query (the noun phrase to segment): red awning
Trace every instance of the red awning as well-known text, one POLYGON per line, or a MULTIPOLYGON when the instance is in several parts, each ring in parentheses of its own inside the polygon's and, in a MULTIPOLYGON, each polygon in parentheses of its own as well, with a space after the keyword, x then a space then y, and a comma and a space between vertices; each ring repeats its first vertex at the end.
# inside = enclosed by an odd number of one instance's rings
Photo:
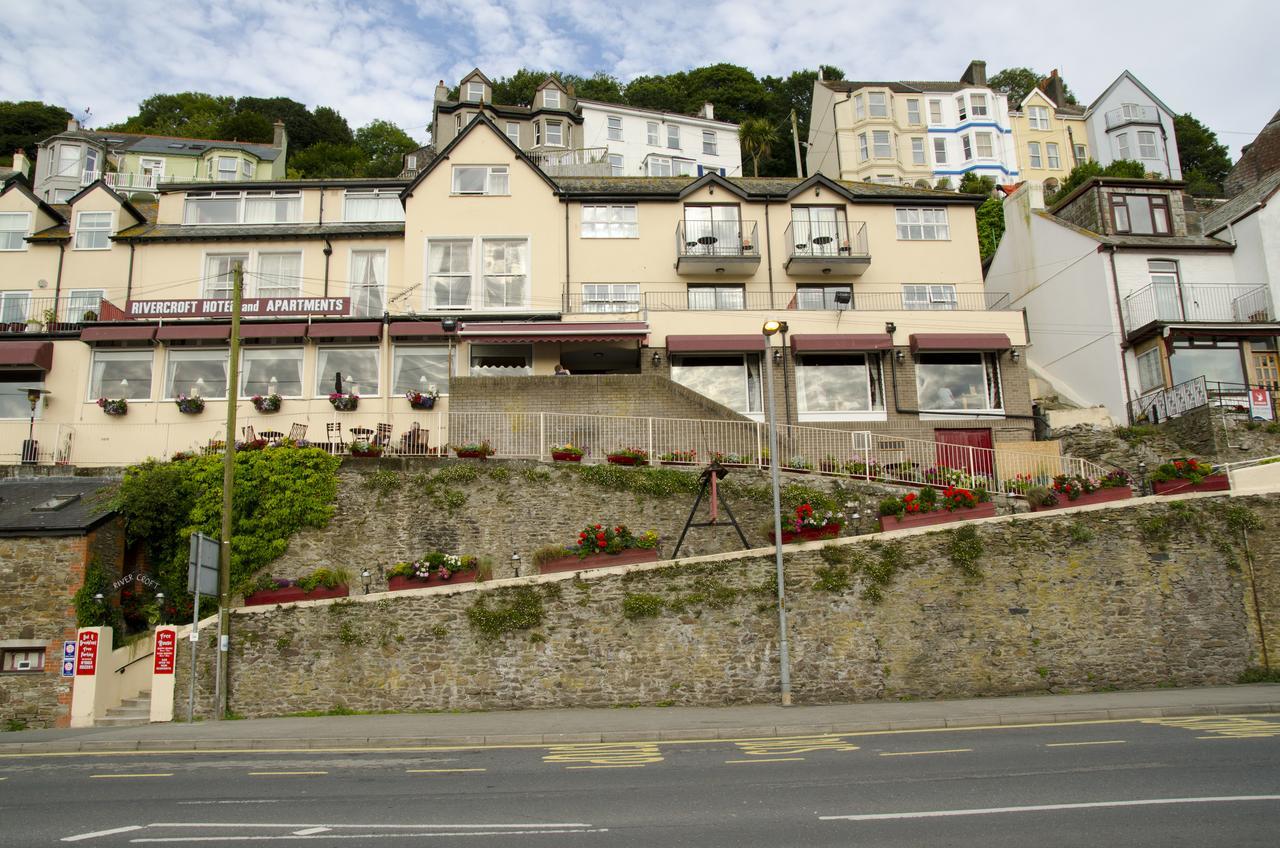
POLYGON ((973 350, 982 351, 1001 351, 1011 349, 1012 345, 1008 335, 997 333, 980 333, 964 334, 938 333, 936 334, 910 334, 910 346, 913 351, 973 350))
POLYGON ((670 335, 666 336, 667 350, 672 353, 687 352, 744 352, 761 351, 766 348, 763 334, 743 334, 741 335, 670 335))
POLYGON ((242 324, 240 328, 240 335, 242 339, 271 339, 299 341, 305 338, 307 327, 306 323, 256 323, 252 324, 242 324))
POLYGON ((793 351, 799 353, 879 351, 893 349, 892 337, 886 333, 872 333, 870 334, 794 334, 791 339, 793 351))
POLYGON ((380 338, 383 325, 379 322, 333 322, 329 323, 317 323, 310 325, 307 334, 309 338, 321 341, 343 339, 352 339, 371 340, 380 338))
POLYGON ((224 324, 185 323, 161 326, 156 333, 156 339, 160 341, 227 341, 230 336, 230 325, 224 324))
POLYGON ((53 354, 53 342, 9 341, 0 342, 0 368, 35 368, 47 371, 51 370, 53 354))
POLYGON ((443 330, 439 321, 400 321, 389 324, 389 335, 393 338, 408 338, 445 337, 451 335, 443 330))
POLYGON ((140 326, 132 325, 130 326, 97 326, 87 327, 82 330, 80 338, 84 342, 89 344, 109 342, 131 342, 136 343, 151 342, 155 337, 157 327, 148 325, 140 326))
POLYGON ((461 336, 471 341, 482 343, 571 343, 628 341, 641 339, 648 335, 649 328, 646 322, 505 322, 499 323, 466 324, 460 332, 461 336))

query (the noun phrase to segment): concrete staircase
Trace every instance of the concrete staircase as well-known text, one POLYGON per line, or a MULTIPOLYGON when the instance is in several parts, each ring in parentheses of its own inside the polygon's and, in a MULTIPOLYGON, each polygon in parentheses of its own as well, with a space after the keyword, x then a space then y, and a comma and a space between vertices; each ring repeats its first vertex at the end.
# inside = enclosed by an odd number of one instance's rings
POLYGON ((95 726, 129 726, 144 725, 150 723, 150 712, 151 692, 143 691, 133 698, 123 700, 120 706, 108 709, 105 717, 99 719, 95 722, 95 726))

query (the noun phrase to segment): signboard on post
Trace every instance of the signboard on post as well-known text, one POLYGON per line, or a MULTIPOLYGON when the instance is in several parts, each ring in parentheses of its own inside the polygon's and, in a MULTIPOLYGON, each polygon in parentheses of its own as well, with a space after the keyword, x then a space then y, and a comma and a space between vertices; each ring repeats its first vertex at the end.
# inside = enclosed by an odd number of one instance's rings
POLYGON ((1271 392, 1265 388, 1250 388, 1250 402, 1249 411, 1250 419, 1269 421, 1274 420, 1274 412, 1272 406, 1271 392))
POLYGON ((96 672, 96 663, 98 644, 98 633, 91 631, 85 631, 80 634, 78 642, 77 656, 75 669, 77 676, 93 676, 96 672))
POLYGON ((157 630, 155 635, 153 673, 157 675, 171 675, 175 673, 176 652, 176 630, 162 628, 157 630))
POLYGON ((218 595, 219 542, 201 533, 194 533, 190 538, 188 592, 211 595, 218 595))

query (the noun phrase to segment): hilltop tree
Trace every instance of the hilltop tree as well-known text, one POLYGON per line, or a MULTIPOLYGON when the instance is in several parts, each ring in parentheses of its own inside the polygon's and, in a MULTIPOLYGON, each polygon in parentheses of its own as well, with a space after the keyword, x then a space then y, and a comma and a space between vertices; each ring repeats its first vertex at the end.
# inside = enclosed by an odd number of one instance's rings
POLYGON ((634 79, 627 85, 624 93, 627 105, 651 109, 681 113, 685 112, 688 99, 685 91, 683 71, 664 76, 644 76, 634 79))
MULTIPOLYGON (((1049 76, 1026 67, 1016 67, 1005 69, 990 77, 988 83, 992 89, 1006 94, 1011 108, 1015 108, 1043 80, 1049 76)), ((1066 103, 1077 106, 1076 98, 1064 81, 1064 89, 1066 93, 1066 103)))
POLYGON ((355 132, 355 144, 368 160, 363 176, 380 177, 394 177, 401 171, 404 155, 416 149, 419 145, 407 134, 391 122, 383 120, 375 120, 355 132))
POLYGON ((126 132, 165 135, 193 138, 218 138, 223 125, 233 117, 236 104, 234 97, 218 96, 200 92, 183 92, 175 94, 157 94, 142 101, 137 114, 118 124, 103 128, 126 132))
POLYGON ((981 195, 990 195, 995 188, 995 181, 992 177, 978 174, 971 171, 964 174, 959 185, 959 191, 963 193, 981 195))
POLYGON ((1190 114, 1175 115, 1174 124, 1178 154, 1184 178, 1188 184, 1187 190, 1191 195, 1221 197, 1223 192, 1222 184, 1232 165, 1227 147, 1219 142, 1215 133, 1190 114))
POLYGON ((753 175, 759 177, 759 165, 761 160, 768 157, 777 138, 777 130, 767 118, 749 118, 740 124, 738 134, 742 149, 751 159, 753 164, 753 175))
POLYGON ((1088 160, 1074 167, 1055 193, 1045 193, 1045 202, 1050 205, 1066 196, 1093 177, 1101 176, 1140 179, 1145 176, 1145 168, 1141 163, 1133 160, 1116 160, 1104 167, 1094 160, 1088 160))
POLYGON ((65 129, 71 113, 61 107, 37 101, 0 101, 0 161, 9 163, 14 150, 24 149, 29 158, 34 159, 38 142, 65 129))
POLYGON ((226 120, 220 125, 217 136, 218 138, 266 144, 270 144, 274 137, 274 129, 273 122, 259 114, 251 112, 239 112, 226 120))

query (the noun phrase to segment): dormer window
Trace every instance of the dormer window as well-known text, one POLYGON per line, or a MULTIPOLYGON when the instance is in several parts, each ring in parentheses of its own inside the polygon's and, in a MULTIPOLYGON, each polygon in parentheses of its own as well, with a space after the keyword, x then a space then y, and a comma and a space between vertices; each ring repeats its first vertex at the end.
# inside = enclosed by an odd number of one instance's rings
POLYGON ((988 108, 986 95, 975 93, 970 96, 971 108, 971 112, 975 118, 988 116, 988 108))
POLYGON ((543 91, 543 102, 544 108, 561 108, 561 93, 555 89, 549 88, 543 91))
POLYGON ((485 85, 481 82, 467 82, 466 100, 474 102, 482 102, 484 98, 485 85))
POLYGON ((1127 194, 1112 194, 1110 198, 1110 206, 1115 233, 1139 235, 1169 235, 1171 231, 1168 197, 1161 195, 1127 194))

